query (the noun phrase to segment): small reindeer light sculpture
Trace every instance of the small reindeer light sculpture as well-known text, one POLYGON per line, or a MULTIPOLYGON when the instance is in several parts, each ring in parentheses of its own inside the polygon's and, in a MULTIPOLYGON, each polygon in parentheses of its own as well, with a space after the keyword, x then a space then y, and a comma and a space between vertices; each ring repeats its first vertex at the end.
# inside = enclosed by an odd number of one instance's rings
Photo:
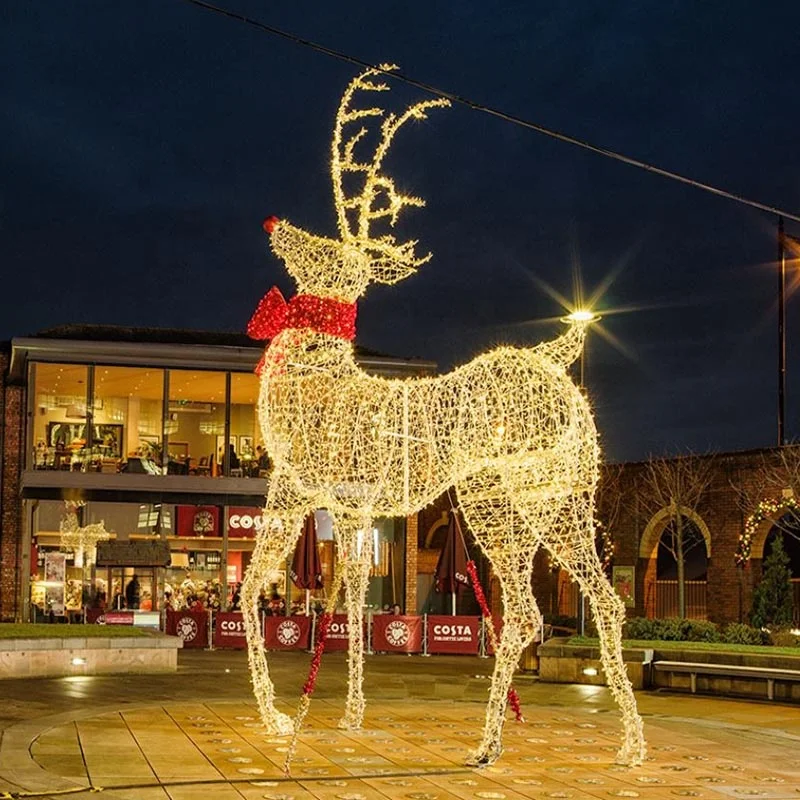
POLYGON ((348 693, 341 728, 360 728, 364 715, 362 613, 372 555, 372 519, 413 514, 455 485, 461 511, 491 564, 503 590, 504 617, 481 743, 468 759, 473 764, 491 763, 500 755, 508 689, 521 653, 540 627, 541 615, 531 591, 530 576, 534 555, 541 546, 577 580, 595 615, 606 678, 622 714, 623 742, 617 758, 624 764, 639 764, 646 753, 642 725, 621 655, 621 628, 625 610, 605 576, 595 550, 593 516, 599 452, 593 418, 586 399, 568 376, 567 367, 580 355, 587 323, 576 322, 559 339, 530 348, 499 347, 441 377, 386 379, 365 374, 354 361, 356 302, 371 282, 391 284, 410 275, 431 256, 416 256, 416 241, 398 242, 392 233, 374 233, 375 223, 394 224, 405 206, 424 206, 420 198, 404 195, 381 169, 395 133, 410 120, 424 120, 430 109, 449 105, 445 100, 424 101, 395 116, 376 107, 354 108, 356 94, 388 91, 378 70, 367 70, 346 89, 337 114, 332 145, 332 178, 340 239, 317 237, 274 217, 265 222, 273 248, 296 282, 297 293, 287 304, 275 288, 261 302, 247 330, 252 336, 270 340, 260 366, 259 418, 264 440, 275 464, 267 495, 264 520, 242 590, 252 680, 262 719, 271 732, 290 733, 293 720, 276 709, 257 612, 257 598, 270 573, 281 566, 294 548, 307 513, 323 506, 333 515, 340 579, 344 583, 350 636, 348 693), (368 130, 352 124, 381 117, 377 147, 369 161, 360 157, 368 130))

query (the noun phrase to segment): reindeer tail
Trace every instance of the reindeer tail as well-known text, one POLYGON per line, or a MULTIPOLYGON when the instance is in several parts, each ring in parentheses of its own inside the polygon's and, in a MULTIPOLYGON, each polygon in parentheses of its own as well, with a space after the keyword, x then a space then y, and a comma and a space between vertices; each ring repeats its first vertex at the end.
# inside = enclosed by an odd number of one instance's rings
POLYGON ((545 357, 551 361, 565 368, 576 361, 580 356, 583 349, 587 327, 593 320, 570 322, 568 330, 561 336, 554 340, 541 343, 534 348, 535 352, 545 357))

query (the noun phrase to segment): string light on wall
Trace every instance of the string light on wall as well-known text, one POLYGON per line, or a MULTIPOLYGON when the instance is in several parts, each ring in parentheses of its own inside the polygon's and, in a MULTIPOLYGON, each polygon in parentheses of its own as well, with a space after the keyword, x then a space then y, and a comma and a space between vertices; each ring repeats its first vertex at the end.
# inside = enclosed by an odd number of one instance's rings
POLYGON ((534 553, 543 546, 580 585, 594 612, 607 682, 622 711, 623 741, 617 759, 628 764, 641 763, 645 753, 642 725, 622 659, 621 636, 624 607, 607 580, 595 549, 594 500, 600 454, 590 404, 566 370, 581 354, 588 320, 575 319, 560 338, 531 348, 499 347, 440 377, 389 379, 364 374, 354 359, 356 303, 371 283, 392 284, 411 275, 431 257, 417 254, 417 241, 398 241, 392 230, 404 208, 424 206, 422 198, 401 193, 382 165, 396 133, 410 121, 425 122, 429 111, 449 104, 443 99, 421 102, 396 115, 376 106, 356 107, 357 99, 389 90, 378 71, 370 69, 353 80, 345 92, 334 124, 331 170, 339 239, 310 234, 285 220, 272 217, 264 222, 274 253, 283 259, 298 291, 288 302, 273 288, 260 303, 247 330, 255 337, 269 339, 260 368, 259 420, 265 444, 274 461, 261 528, 242 590, 252 683, 263 720, 271 732, 290 733, 293 720, 276 709, 258 617, 258 597, 268 578, 292 553, 308 512, 326 507, 333 520, 349 625, 349 681, 342 728, 359 728, 363 721, 363 606, 373 559, 373 519, 413 515, 455 485, 460 510, 493 568, 503 590, 503 629, 497 643, 495 667, 481 742, 468 759, 475 764, 491 763, 500 755, 509 686, 521 653, 541 628, 541 614, 531 592, 530 577, 534 553), (377 144, 367 157, 368 123, 377 123, 377 144))

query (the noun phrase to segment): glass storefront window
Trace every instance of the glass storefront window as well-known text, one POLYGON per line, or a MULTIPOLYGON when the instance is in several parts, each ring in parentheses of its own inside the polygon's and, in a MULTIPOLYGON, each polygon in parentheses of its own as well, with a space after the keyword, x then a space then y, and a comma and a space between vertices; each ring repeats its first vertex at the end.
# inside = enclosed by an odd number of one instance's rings
POLYGON ((93 413, 94 425, 94 448, 97 452, 100 472, 116 472, 161 474, 163 463, 163 370, 151 368, 99 366, 95 368, 93 413))
POLYGON ((32 421, 32 447, 27 463, 28 468, 60 470, 84 469, 90 450, 87 441, 87 402, 88 368, 82 365, 37 363, 33 367, 33 389, 34 405, 32 421))
POLYGON ((230 424, 231 442, 234 446, 239 462, 239 475, 243 477, 265 478, 271 464, 262 443, 257 415, 257 405, 259 390, 259 378, 253 373, 234 373, 231 377, 231 407, 230 424))
POLYGON ((165 427, 167 434, 167 469, 170 474, 213 476, 221 474, 224 452, 226 381, 226 373, 182 370, 169 370, 169 402, 168 415, 165 427))

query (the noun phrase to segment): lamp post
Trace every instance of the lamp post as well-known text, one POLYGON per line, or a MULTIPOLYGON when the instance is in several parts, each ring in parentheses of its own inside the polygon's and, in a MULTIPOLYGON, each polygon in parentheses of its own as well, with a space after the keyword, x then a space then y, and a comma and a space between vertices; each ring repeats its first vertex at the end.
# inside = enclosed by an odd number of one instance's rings
POLYGON ((785 285, 786 273, 786 256, 788 248, 791 257, 795 258, 800 256, 800 239, 785 233, 783 216, 778 216, 778 223, 778 447, 786 444, 785 419, 786 359, 785 317, 786 307, 785 285))
POLYGON ((785 245, 784 222, 783 217, 779 215, 778 220, 778 446, 782 447, 785 443, 785 400, 786 366, 785 317, 785 245))
MULTIPOLYGON (((601 317, 591 310, 578 308, 574 310, 568 315, 561 320, 569 324, 582 324, 587 326, 598 321, 601 317)), ((585 633, 585 598, 579 586, 578 607, 578 632, 582 637, 585 633)), ((582 391, 584 389, 585 369, 585 343, 581 350, 579 360, 579 385, 582 391)))

